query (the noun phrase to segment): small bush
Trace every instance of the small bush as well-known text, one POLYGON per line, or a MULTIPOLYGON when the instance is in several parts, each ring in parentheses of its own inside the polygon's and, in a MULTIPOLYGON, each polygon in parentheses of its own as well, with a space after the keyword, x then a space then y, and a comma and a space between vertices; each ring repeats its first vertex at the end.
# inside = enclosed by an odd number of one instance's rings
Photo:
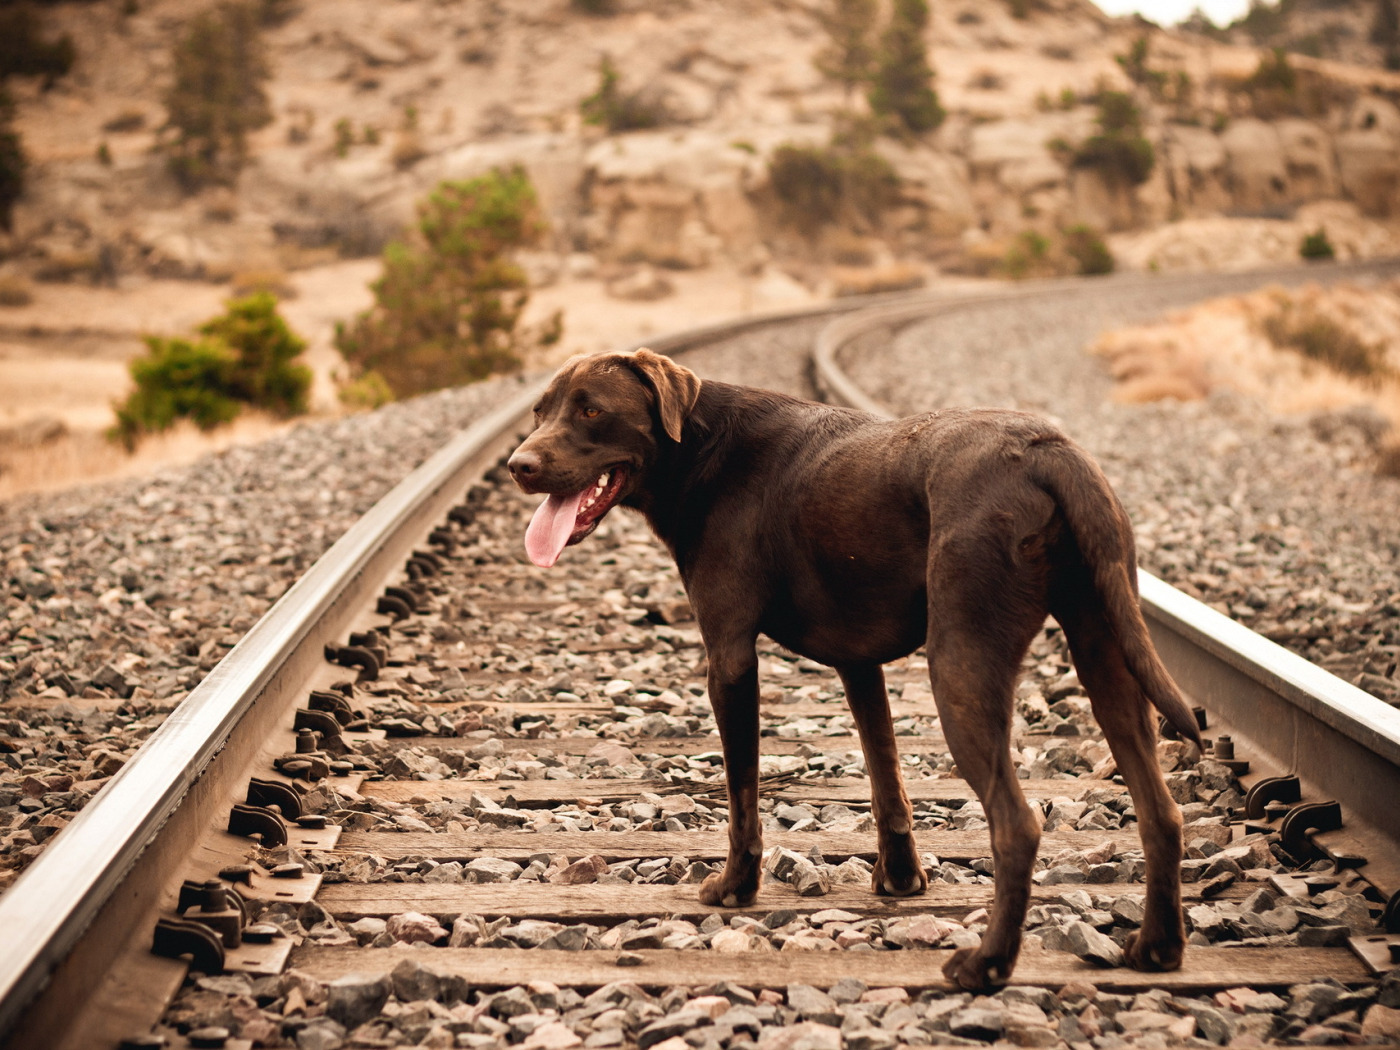
POLYGON ((1325 229, 1320 228, 1312 233, 1305 235, 1302 239, 1299 250, 1300 257, 1310 260, 1330 260, 1335 258, 1335 250, 1327 236, 1325 229))
POLYGON ((1086 225, 1076 225, 1067 229, 1064 234, 1064 251, 1077 264, 1079 274, 1088 276, 1109 274, 1115 270, 1115 261, 1106 243, 1098 233, 1086 225))
POLYGON ((230 393, 237 399, 282 417, 305 413, 312 377, 310 370, 296 361, 306 347, 305 341, 292 332, 277 311, 277 298, 268 291, 259 291, 249 296, 231 301, 225 314, 206 323, 199 330, 203 336, 222 342, 236 353, 236 366, 231 379, 230 393))
POLYGON ((136 387, 124 403, 114 406, 116 421, 108 436, 132 450, 143 435, 168 429, 179 419, 188 418, 204 431, 234 420, 245 403, 285 416, 304 413, 312 376, 309 369, 295 362, 306 343, 294 334, 276 312, 276 301, 270 294, 260 293, 229 302, 227 313, 202 325, 198 340, 146 336, 147 354, 131 362, 130 371, 136 387))
POLYGON ((600 63, 599 85, 596 91, 581 102, 580 109, 585 122, 603 127, 610 133, 649 129, 668 123, 669 116, 662 102, 644 91, 624 92, 620 86, 620 77, 610 58, 605 56, 600 63))
POLYGON ((359 411, 373 410, 394 400, 394 391, 377 371, 369 371, 341 386, 338 392, 339 400, 349 409, 359 411))
POLYGON ((842 86, 848 98, 855 89, 869 80, 875 61, 875 51, 870 37, 879 11, 876 0, 830 0, 828 6, 818 13, 818 19, 828 38, 827 45, 816 55, 815 64, 820 73, 842 86))
POLYGON ((1044 235, 1032 230, 1025 230, 1018 235, 1004 254, 1001 261, 1001 268, 1007 277, 1018 280, 1033 276, 1043 276, 1053 271, 1050 255, 1051 242, 1044 235))
POLYGON ((1151 144, 1141 135, 1141 115, 1131 97, 1123 92, 1103 91, 1099 98, 1099 113, 1096 119, 1101 131, 1083 142, 1074 154, 1073 163, 1076 167, 1098 169, 1108 180, 1129 185, 1136 185, 1146 181, 1155 165, 1155 152, 1151 144))
POLYGON ((1254 116, 1268 120, 1291 116, 1316 117, 1326 114, 1355 97, 1355 90, 1313 71, 1293 68, 1284 49, 1276 48, 1261 57, 1256 70, 1248 77, 1238 82, 1239 91, 1248 97, 1254 116))
POLYGON ((596 17, 605 17, 610 16, 616 12, 616 0, 571 0, 572 7, 585 14, 596 17))
POLYGON ((347 325, 337 326, 336 344, 359 378, 373 371, 399 397, 479 380, 518 367, 524 337, 516 329, 529 295, 526 273, 509 257, 513 250, 534 243, 543 231, 535 191, 523 169, 515 168, 460 182, 443 182, 419 207, 417 237, 390 244, 384 251, 384 275, 372 285, 377 305, 347 325))
POLYGON ((227 392, 236 362, 234 351, 217 341, 147 336, 145 340, 148 350, 146 355, 132 362, 129 371, 137 386, 123 404, 115 407, 116 423, 108 435, 132 451, 143 435, 169 429, 178 419, 188 418, 204 431, 236 419, 241 405, 227 392))
POLYGON ((924 34, 929 19, 928 0, 894 0, 890 22, 881 37, 878 60, 868 98, 872 112, 891 119, 898 130, 915 134, 931 131, 941 125, 947 115, 932 86, 933 72, 928 60, 924 34))
POLYGON ((335 138, 333 149, 336 156, 342 159, 347 156, 350 148, 354 142, 353 126, 349 119, 342 117, 336 121, 334 128, 335 138))
POLYGON ((223 3, 194 17, 173 52, 174 79, 164 98, 168 113, 167 127, 176 130, 176 140, 168 146, 170 169, 186 188, 234 181, 246 158, 246 134, 269 123, 273 116, 262 85, 270 76, 260 33, 262 12, 255 3, 223 3))
POLYGON ((769 164, 770 185, 781 204, 784 221, 813 232, 822 225, 837 224, 855 228, 878 227, 883 212, 894 202, 898 191, 898 178, 890 164, 868 146, 834 143, 825 147, 785 144, 775 149, 769 164))

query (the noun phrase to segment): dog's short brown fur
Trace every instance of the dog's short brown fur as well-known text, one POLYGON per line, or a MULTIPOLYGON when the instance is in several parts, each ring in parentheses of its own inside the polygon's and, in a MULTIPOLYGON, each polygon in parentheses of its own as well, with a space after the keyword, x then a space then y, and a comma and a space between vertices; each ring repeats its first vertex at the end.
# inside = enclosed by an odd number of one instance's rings
POLYGON ((766 391, 705 380, 664 357, 644 350, 571 359, 557 374, 536 408, 536 428, 508 461, 517 483, 529 493, 595 493, 596 503, 565 523, 575 543, 616 503, 639 509, 677 561, 707 649, 709 691, 722 739, 729 789, 729 851, 725 869, 702 884, 699 899, 708 905, 747 906, 760 890, 762 839, 758 813, 759 718, 756 637, 763 632, 787 649, 837 669, 859 730, 871 782, 879 845, 872 889, 891 896, 920 893, 927 884, 911 834, 912 810, 902 783, 881 665, 925 645, 936 704, 957 768, 981 798, 990 827, 996 877, 994 906, 979 947, 959 950, 944 969, 955 985, 976 990, 1008 979, 1019 950, 1042 821, 1025 803, 1009 755, 1013 695, 1021 659, 1049 614, 1062 626, 1084 687, 1134 800, 1147 862, 1146 916, 1124 953, 1135 969, 1168 970, 1180 966, 1185 941, 1179 894, 1181 820, 1157 764, 1153 707, 1182 735, 1201 742, 1194 721, 1150 642, 1137 602, 1134 543, 1126 515, 1091 457, 1042 418, 1009 410, 946 410, 891 422, 766 391))

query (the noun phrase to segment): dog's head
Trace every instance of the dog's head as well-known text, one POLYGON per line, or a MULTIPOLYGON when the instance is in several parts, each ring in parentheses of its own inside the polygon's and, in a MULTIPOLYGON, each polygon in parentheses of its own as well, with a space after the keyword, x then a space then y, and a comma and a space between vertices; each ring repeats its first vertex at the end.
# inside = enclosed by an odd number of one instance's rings
POLYGON ((699 394, 700 380, 693 372, 645 348, 634 352, 576 356, 562 366, 535 407, 535 429, 507 461, 514 480, 525 492, 548 494, 527 529, 526 548, 532 562, 543 567, 552 566, 564 548, 587 537, 611 508, 635 492, 663 442, 680 442, 685 421, 699 394))

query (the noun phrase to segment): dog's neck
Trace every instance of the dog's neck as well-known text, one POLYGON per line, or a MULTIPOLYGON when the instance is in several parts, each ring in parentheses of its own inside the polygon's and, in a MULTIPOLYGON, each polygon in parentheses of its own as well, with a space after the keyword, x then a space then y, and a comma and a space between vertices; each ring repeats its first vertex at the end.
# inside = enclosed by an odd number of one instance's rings
POLYGON ((797 449, 788 449, 795 431, 788 423, 795 414, 830 411, 827 407, 772 391, 708 380, 701 384, 699 395, 686 419, 679 443, 659 434, 657 456, 646 472, 645 482, 624 502, 642 513, 684 572, 686 555, 700 541, 709 509, 718 504, 722 487, 767 471, 771 463, 799 454, 797 449))

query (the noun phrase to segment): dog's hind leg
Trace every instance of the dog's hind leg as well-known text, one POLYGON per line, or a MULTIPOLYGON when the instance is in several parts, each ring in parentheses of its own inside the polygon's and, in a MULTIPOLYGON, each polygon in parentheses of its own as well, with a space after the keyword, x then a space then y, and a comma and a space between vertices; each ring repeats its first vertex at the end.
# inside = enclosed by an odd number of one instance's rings
POLYGON ((902 782, 883 671, 877 663, 837 668, 845 688, 848 704, 856 723, 872 788, 872 808, 878 834, 878 857, 872 879, 872 890, 881 895, 905 896, 924 892, 927 884, 912 833, 913 812, 902 782))
POLYGON ((970 784, 983 806, 990 831, 995 871, 994 900, 987 929, 978 947, 959 949, 944 967, 944 975, 957 987, 974 991, 1007 982, 1019 952, 1042 821, 1025 801, 1010 756, 1011 717, 1020 662, 1044 618, 1038 595, 1027 590, 1029 580, 1007 573, 1001 552, 969 544, 934 559, 930 574, 930 607, 927 652, 932 686, 943 730, 960 776, 970 784))
POLYGON ((759 736, 757 657, 752 636, 746 644, 736 640, 722 642, 707 637, 709 667, 708 676, 709 694, 722 741, 729 806, 729 850, 723 872, 709 875, 701 885, 698 898, 705 905, 735 907, 751 904, 760 889, 763 842, 758 808, 759 736))
POLYGON ((1134 802, 1146 863, 1146 896, 1144 921, 1125 946, 1125 960, 1134 969, 1154 971, 1177 969, 1181 965, 1185 939, 1180 898, 1180 865, 1182 853, 1182 823, 1180 812, 1169 793, 1157 761, 1155 720, 1150 704, 1128 668, 1117 640, 1094 596, 1081 594, 1080 600, 1054 611, 1068 640, 1079 677, 1134 802))

